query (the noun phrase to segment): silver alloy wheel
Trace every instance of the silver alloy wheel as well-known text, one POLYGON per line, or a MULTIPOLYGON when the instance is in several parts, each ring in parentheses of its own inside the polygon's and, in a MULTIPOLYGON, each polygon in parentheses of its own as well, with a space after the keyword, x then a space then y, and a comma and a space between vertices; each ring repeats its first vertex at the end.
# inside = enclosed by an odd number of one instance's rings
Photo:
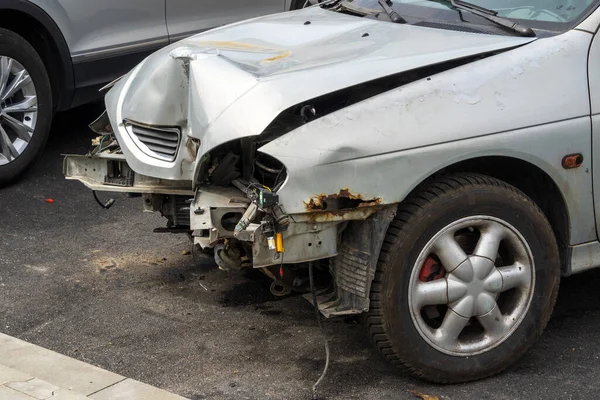
POLYGON ((412 271, 409 287, 409 305, 413 322, 419 333, 429 344, 440 351, 450 355, 471 356, 491 350, 509 337, 517 328, 527 313, 533 295, 535 282, 534 259, 528 244, 519 232, 505 221, 490 216, 473 216, 456 221, 443 229, 432 238, 421 252, 412 271), (423 271, 427 263, 430 267, 434 262, 441 266, 437 276, 424 279, 423 271))
POLYGON ((6 56, 0 56, 0 166, 5 165, 13 161, 24 152, 32 139, 37 120, 37 95, 35 86, 28 72, 18 61, 6 56))

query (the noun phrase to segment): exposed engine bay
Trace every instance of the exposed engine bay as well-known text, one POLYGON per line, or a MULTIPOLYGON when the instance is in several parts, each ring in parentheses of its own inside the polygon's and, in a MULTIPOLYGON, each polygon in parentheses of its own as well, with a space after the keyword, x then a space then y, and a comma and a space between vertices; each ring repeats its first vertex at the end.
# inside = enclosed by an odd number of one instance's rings
MULTIPOLYGON (((214 255, 215 262, 222 270, 236 270, 244 268, 258 268, 272 280, 271 291, 276 296, 286 295, 294 291, 304 292, 308 290, 307 262, 322 260, 317 265, 323 270, 330 271, 335 278, 331 286, 320 294, 320 309, 326 316, 356 314, 368 310, 370 283, 375 272, 376 255, 388 225, 394 215, 395 205, 382 205, 378 200, 366 200, 342 188, 338 194, 316 196, 306 204, 307 214, 288 215, 276 194, 288 177, 285 166, 272 157, 256 150, 279 135, 311 120, 317 116, 317 108, 311 104, 299 106, 285 112, 260 136, 233 141, 218 147, 203 157, 197 188, 192 192, 188 182, 165 181, 135 173, 127 164, 105 113, 89 127, 99 135, 92 143, 96 147, 86 156, 68 156, 65 161, 65 175, 71 179, 78 179, 94 190, 133 193, 141 195, 144 212, 158 212, 168 220, 166 226, 154 229, 156 233, 173 233, 186 234, 197 248, 214 255), (90 179, 90 161, 96 175, 90 179)), ((331 97, 314 103, 326 110, 333 110, 353 99, 348 97, 345 103, 331 103, 331 97)), ((114 201, 110 199, 107 205, 99 204, 108 209, 114 201)), ((361 91, 362 96, 374 92, 361 91)))

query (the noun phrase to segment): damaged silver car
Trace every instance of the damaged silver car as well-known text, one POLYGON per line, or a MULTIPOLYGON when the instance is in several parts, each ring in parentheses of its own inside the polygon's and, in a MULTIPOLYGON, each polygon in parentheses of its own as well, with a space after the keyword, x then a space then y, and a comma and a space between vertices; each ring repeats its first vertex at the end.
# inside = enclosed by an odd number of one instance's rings
POLYGON ((560 277, 600 266, 600 244, 597 231, 600 165, 600 147, 594 136, 600 134, 600 13, 597 0, 482 0, 470 2, 458 0, 339 0, 325 2, 303 10, 263 17, 215 29, 184 40, 153 54, 111 87, 106 96, 107 112, 91 125, 101 135, 94 150, 86 156, 66 156, 63 170, 68 179, 77 179, 94 191, 142 193, 144 211, 161 212, 169 221, 161 231, 186 233, 202 250, 213 251, 216 262, 224 269, 258 268, 273 279, 272 291, 279 295, 306 288, 305 273, 310 267, 331 273, 331 285, 318 291, 318 308, 327 317, 363 314, 364 325, 384 357, 422 378, 438 382, 458 382, 484 378, 507 368, 532 346, 548 322, 556 300, 560 277))

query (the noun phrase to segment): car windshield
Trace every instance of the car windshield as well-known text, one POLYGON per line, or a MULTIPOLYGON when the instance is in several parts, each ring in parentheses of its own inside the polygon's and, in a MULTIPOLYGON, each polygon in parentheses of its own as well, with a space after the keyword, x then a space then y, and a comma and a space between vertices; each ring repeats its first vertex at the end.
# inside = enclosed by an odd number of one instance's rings
MULTIPOLYGON (((589 11, 598 6, 598 0, 469 0, 469 3, 496 11, 498 16, 521 21, 527 21, 527 25, 536 28, 554 30, 563 30, 569 27, 589 13, 589 11)), ((449 1, 441 0, 393 0, 393 8, 403 16, 427 19, 449 20, 447 12, 452 10, 456 20, 456 13, 449 1)), ((364 9, 381 10, 377 0, 347 0, 346 4, 364 9)), ((457 21, 463 21, 460 16, 457 21)), ((466 10, 461 14, 466 15, 466 10)))

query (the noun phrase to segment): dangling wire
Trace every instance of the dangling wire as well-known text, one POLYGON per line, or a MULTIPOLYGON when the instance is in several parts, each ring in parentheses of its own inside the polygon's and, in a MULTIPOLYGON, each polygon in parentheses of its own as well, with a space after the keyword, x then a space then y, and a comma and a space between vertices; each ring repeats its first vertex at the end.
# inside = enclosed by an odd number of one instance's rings
POLYGON ((326 336, 317 302, 316 296, 316 292, 314 283, 313 268, 313 263, 309 261, 309 275, 310 287, 312 295, 313 303, 319 327, 320 327, 323 338, 325 348, 326 356, 326 360, 324 368, 321 375, 312 388, 313 394, 313 400, 317 400, 317 387, 322 381, 326 375, 329 365, 330 353, 328 341, 326 336))
POLYGON ((102 208, 107 209, 111 208, 114 203, 115 203, 115 199, 111 198, 105 203, 102 203, 99 199, 96 193, 96 191, 92 191, 93 195, 93 196, 96 201, 102 208))

